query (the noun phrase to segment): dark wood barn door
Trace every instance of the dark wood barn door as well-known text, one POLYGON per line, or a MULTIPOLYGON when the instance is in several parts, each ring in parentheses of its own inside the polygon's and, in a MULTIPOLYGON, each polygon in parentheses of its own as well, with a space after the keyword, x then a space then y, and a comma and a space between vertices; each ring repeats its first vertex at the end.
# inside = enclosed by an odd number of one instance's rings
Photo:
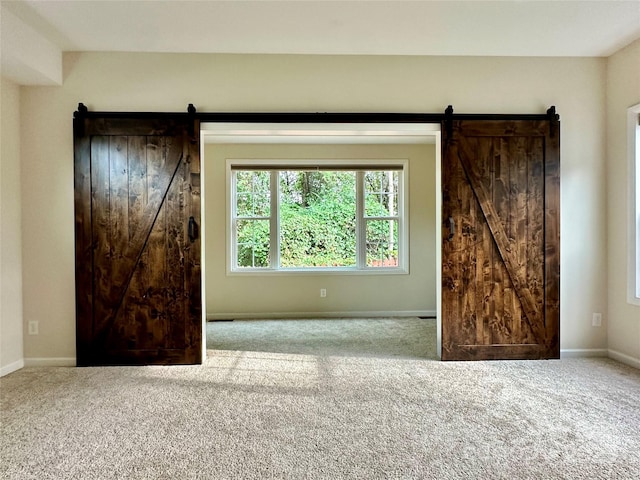
POLYGON ((559 358, 559 122, 539 120, 459 120, 443 130, 442 200, 443 229, 442 244, 442 360, 559 358))
POLYGON ((77 337, 77 365, 193 364, 201 361, 202 334, 200 256, 200 183, 199 126, 197 121, 184 115, 135 118, 130 114, 125 117, 78 116, 74 121, 77 337))

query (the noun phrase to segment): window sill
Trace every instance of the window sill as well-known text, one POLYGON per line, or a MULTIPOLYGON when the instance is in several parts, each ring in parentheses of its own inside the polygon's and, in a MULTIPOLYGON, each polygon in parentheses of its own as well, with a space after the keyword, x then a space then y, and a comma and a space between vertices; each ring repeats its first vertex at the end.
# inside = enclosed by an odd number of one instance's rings
POLYGON ((629 295, 627 299, 627 303, 631 305, 638 306, 640 307, 640 298, 633 296, 629 295))
POLYGON ((330 268, 306 269, 285 268, 281 269, 259 269, 227 270, 227 276, 306 276, 335 275, 369 276, 373 275, 377 276, 382 275, 409 275, 408 269, 402 268, 369 268, 365 269, 347 268, 330 268))

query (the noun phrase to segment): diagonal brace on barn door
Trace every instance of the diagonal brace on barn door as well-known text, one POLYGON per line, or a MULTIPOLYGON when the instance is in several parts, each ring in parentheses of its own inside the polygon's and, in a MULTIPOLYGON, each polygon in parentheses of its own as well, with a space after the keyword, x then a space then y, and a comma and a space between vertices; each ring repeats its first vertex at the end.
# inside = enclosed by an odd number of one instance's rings
POLYGON ((546 344, 546 336, 543 326, 543 313, 539 312, 531 292, 527 285, 527 281, 522 268, 515 257, 511 244, 488 193, 481 180, 475 172, 469 159, 473 157, 470 147, 464 139, 460 139, 451 144, 453 157, 459 159, 490 230, 493 239, 518 297, 521 303, 528 323, 537 342, 541 344, 546 344))
POLYGON ((180 141, 172 143, 167 152, 167 165, 160 174, 159 183, 159 194, 150 198, 141 215, 141 219, 135 234, 130 240, 126 249, 119 260, 114 263, 113 275, 111 284, 107 294, 100 299, 96 298, 97 303, 102 304, 98 311, 102 318, 96 319, 95 332, 95 340, 98 345, 104 345, 111 330, 117 318, 136 268, 145 249, 154 226, 184 157, 184 142, 180 141))

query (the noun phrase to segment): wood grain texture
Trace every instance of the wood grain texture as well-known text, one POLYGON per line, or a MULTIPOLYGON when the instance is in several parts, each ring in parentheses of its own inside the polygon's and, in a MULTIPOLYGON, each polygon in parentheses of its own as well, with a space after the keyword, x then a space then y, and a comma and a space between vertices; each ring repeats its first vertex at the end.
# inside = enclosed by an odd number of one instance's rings
POLYGON ((91 136, 182 136, 188 121, 186 114, 182 115, 178 114, 174 118, 159 114, 158 118, 151 118, 147 116, 140 118, 136 117, 135 114, 123 114, 119 116, 108 113, 105 117, 92 117, 83 119, 84 135, 91 136))
POLYGON ((549 128, 555 135, 548 133, 544 145, 544 193, 545 203, 544 222, 545 280, 544 284, 545 294, 545 314, 548 344, 548 350, 553 353, 553 358, 560 358, 560 332, 559 327, 560 305, 560 121, 552 121, 549 128))
MULTIPOLYGON (((195 200, 185 201, 185 190, 193 179, 188 157, 192 150, 199 152, 199 141, 186 134, 190 129, 186 123, 171 122, 163 129, 160 122, 143 119, 127 135, 126 122, 110 130, 113 120, 85 119, 85 133, 76 137, 76 216, 77 258, 86 260, 88 248, 92 269, 85 269, 78 260, 76 276, 86 281, 77 285, 78 311, 84 313, 77 316, 78 330, 84 333, 78 336, 78 365, 197 363, 201 361, 202 339, 201 314, 197 324, 188 316, 189 312, 201 312, 199 238, 191 242, 193 268, 189 268, 185 259, 186 231, 190 215, 197 209, 199 221, 199 190, 195 200), (187 286, 198 291, 197 295, 187 294, 187 286), (98 125, 94 128, 87 124, 95 120, 98 125), (197 301, 199 305, 188 305, 192 301, 197 301)), ((199 174, 199 155, 196 155, 197 170, 199 174)))
MULTIPOLYGON (((549 132, 548 121, 486 121, 456 121, 450 137, 445 132, 443 146, 443 218, 453 217, 461 227, 451 242, 447 240, 448 232, 443 233, 443 292, 442 296, 443 332, 442 358, 446 360, 516 358, 557 358, 559 310, 547 306, 548 274, 546 270, 560 261, 557 257, 550 259, 546 252, 556 251, 542 242, 552 243, 545 219, 550 213, 547 161, 549 132)), ((552 190, 554 199, 560 192, 552 190)))
MULTIPOLYGON (((203 323, 201 277, 202 273, 200 231, 195 239, 185 238, 186 251, 185 260, 185 295, 187 299, 187 318, 188 325, 185 329, 186 335, 185 341, 187 350, 191 356, 190 362, 198 363, 202 361, 202 327, 203 323)), ((194 218, 199 231, 201 224, 201 169, 200 146, 196 139, 188 139, 184 142, 188 147, 186 176, 185 197, 186 204, 185 208, 189 216, 194 218)), ((194 132, 200 132, 200 122, 195 119, 194 132)))
POLYGON ((109 172, 110 168, 109 151, 109 137, 93 137, 91 144, 91 198, 90 203, 92 211, 92 241, 93 251, 92 256, 93 272, 94 276, 92 280, 94 296, 92 331, 92 342, 91 349, 95 350, 95 337, 110 321, 110 313, 113 307, 111 298, 107 292, 111 291, 112 279, 111 237, 109 172))
POLYGON ((77 291, 76 300, 76 348, 79 357, 85 358, 89 356, 93 329, 93 291, 91 287, 93 280, 92 218, 91 203, 86 200, 91 198, 91 171, 90 167, 91 149, 90 138, 80 134, 79 120, 74 119, 74 201, 75 223, 75 279, 76 285, 85 285, 90 287, 77 291))
MULTIPOLYGON (((504 178, 500 178, 506 165, 499 166, 513 157, 507 151, 503 152, 498 161, 498 167, 494 172, 495 183, 493 195, 487 192, 474 170, 472 161, 474 153, 464 140, 460 140, 460 148, 457 152, 467 179, 482 211, 488 225, 499 255, 494 260, 494 287, 493 292, 497 313, 492 320, 494 324, 494 331, 500 329, 500 316, 504 320, 504 306, 503 293, 504 285, 502 264, 505 268, 511 283, 522 304, 527 319, 538 341, 542 342, 544 337, 542 317, 543 312, 539 309, 527 282, 526 265, 519 265, 514 254, 518 241, 524 242, 524 239, 515 239, 511 241, 507 235, 503 218, 507 216, 505 212, 508 199, 504 186, 504 178)), ((495 336, 498 343, 504 343, 500 337, 504 336, 496 331, 495 336)))
MULTIPOLYGON (((146 282, 148 275, 147 269, 149 256, 145 249, 140 256, 139 260, 129 284, 128 294, 123 301, 121 309, 123 317, 119 318, 116 326, 112 331, 110 341, 116 350, 124 350, 136 345, 137 325, 147 323, 150 318, 150 308, 146 300, 146 293, 148 289, 146 282)), ((143 217, 143 213, 148 204, 148 136, 128 136, 129 158, 129 180, 128 199, 129 221, 129 241, 131 241, 138 229, 143 217)))
POLYGON ((184 260, 185 214, 184 194, 185 160, 180 165, 179 171, 168 193, 165 207, 166 225, 167 229, 164 248, 166 252, 166 283, 162 293, 164 297, 166 322, 166 329, 165 333, 170 348, 184 348, 184 325, 186 321, 184 297, 185 273, 184 260))

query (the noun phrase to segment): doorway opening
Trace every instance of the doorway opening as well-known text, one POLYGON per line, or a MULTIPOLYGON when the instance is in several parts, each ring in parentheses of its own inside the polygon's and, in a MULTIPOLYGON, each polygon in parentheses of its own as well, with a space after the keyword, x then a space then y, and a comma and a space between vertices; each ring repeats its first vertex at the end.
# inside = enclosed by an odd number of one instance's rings
MULTIPOLYGON (((441 349, 440 288, 441 265, 441 203, 440 178, 441 156, 440 123, 298 123, 209 122, 201 124, 202 200, 202 259, 203 339, 203 353, 206 357, 207 342, 217 349, 222 345, 212 338, 212 329, 218 329, 216 339, 228 338, 227 347, 231 349, 243 332, 255 338, 244 338, 254 344, 258 334, 251 330, 260 318, 260 329, 271 325, 277 331, 300 321, 299 334, 323 319, 324 323, 316 325, 316 332, 325 331, 325 339, 318 338, 317 349, 331 336, 346 355, 354 349, 340 342, 350 342, 329 332, 339 323, 330 319, 353 319, 352 327, 367 320, 372 331, 384 323, 411 330, 410 322, 434 322, 424 317, 435 317, 435 354, 439 358, 441 349), (322 268, 315 271, 290 269, 286 271, 269 269, 233 270, 233 187, 228 166, 234 163, 264 161, 278 164, 316 167, 322 162, 334 164, 363 162, 368 165, 386 160, 405 160, 409 171, 407 185, 407 267, 402 273, 363 268, 359 271, 322 268), (406 318, 405 324, 397 324, 406 318)), ((254 348, 273 349, 277 342, 266 340, 254 348)), ((398 355, 402 352, 382 349, 379 354, 398 355)), ((270 223, 277 226, 281 220, 275 217, 270 223)), ((311 335, 305 343, 314 343, 311 335)), ((389 193, 383 189, 377 196, 389 193)))

